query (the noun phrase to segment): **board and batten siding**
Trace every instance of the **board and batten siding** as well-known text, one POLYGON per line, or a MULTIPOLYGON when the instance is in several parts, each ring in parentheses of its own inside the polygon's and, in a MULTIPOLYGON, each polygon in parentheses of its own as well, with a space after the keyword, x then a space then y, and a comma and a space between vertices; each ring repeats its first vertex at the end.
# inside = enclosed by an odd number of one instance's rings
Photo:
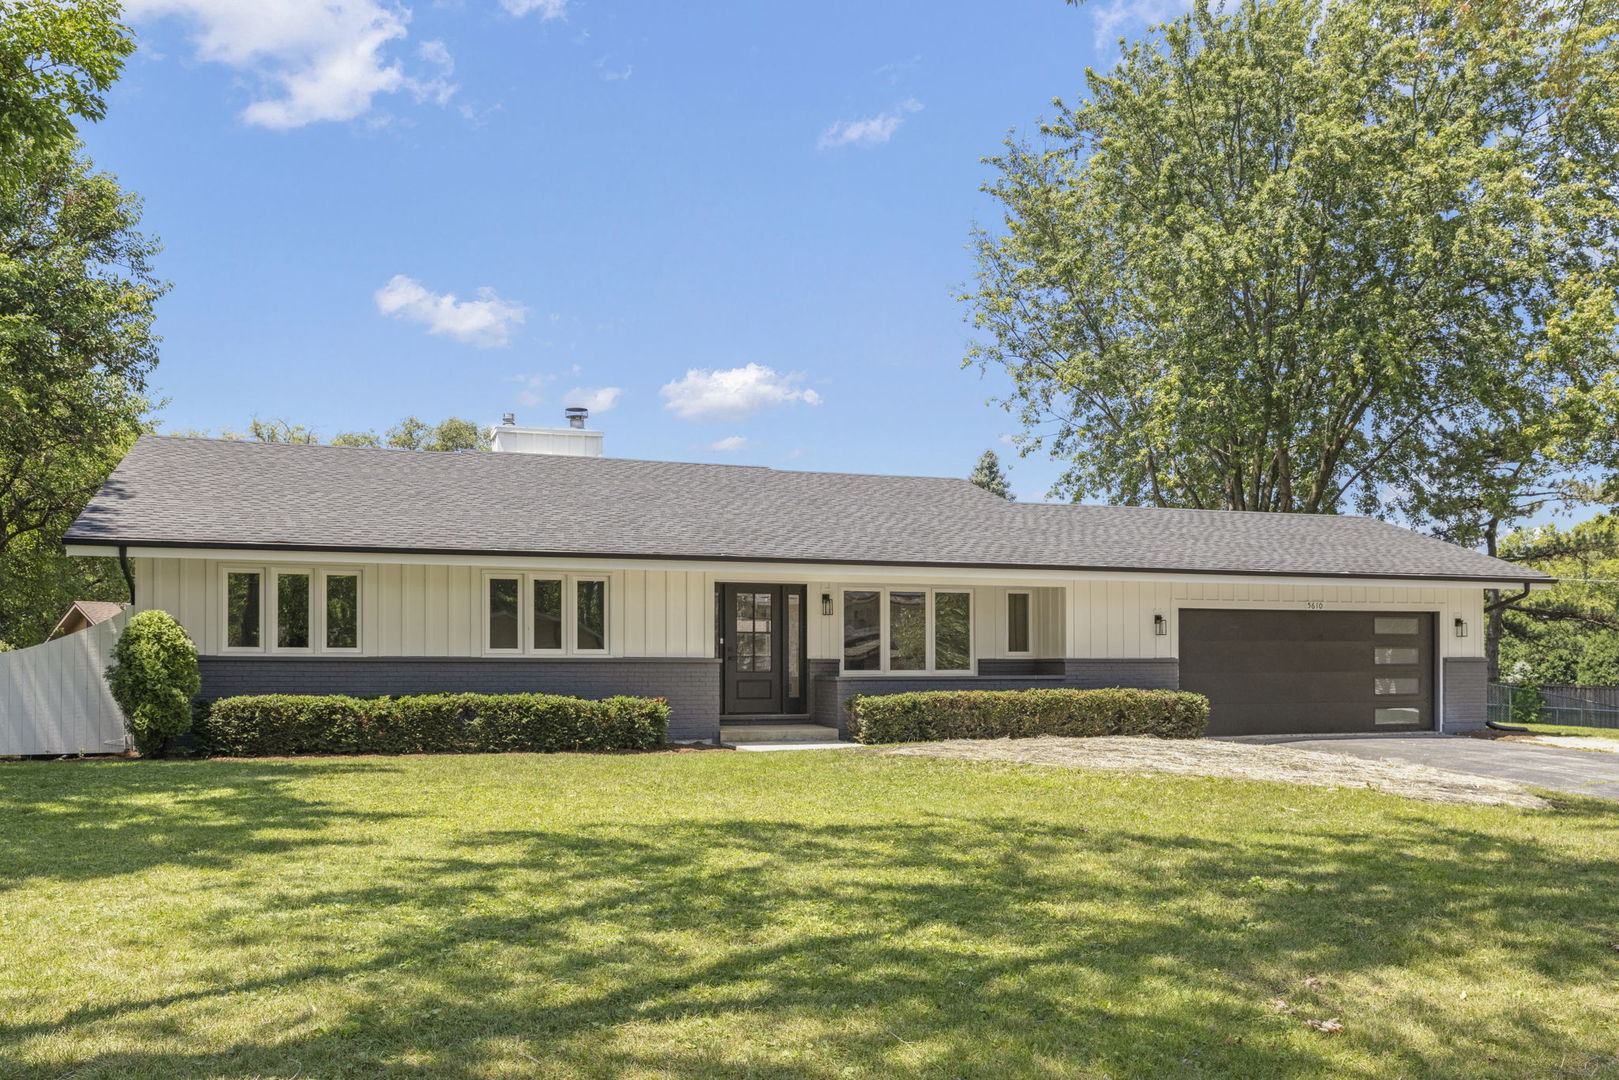
POLYGON ((1445 658, 1484 657, 1483 590, 1479 587, 1443 587, 1397 584, 1284 584, 1236 580, 1220 582, 1116 580, 1091 579, 1074 582, 1070 587, 1073 602, 1068 611, 1069 656, 1092 658, 1173 658, 1178 655, 1179 609, 1213 607, 1296 610, 1424 610, 1436 612, 1440 655, 1445 658), (1458 616, 1466 623, 1467 637, 1456 637, 1453 622, 1458 616), (1166 634, 1155 634, 1154 614, 1166 619, 1166 634))
MULTIPOLYGON (((361 576, 361 656, 467 657, 483 655, 483 580, 496 569, 460 565, 383 563, 358 565, 361 576)), ((687 571, 614 570, 603 574, 609 581, 609 654, 622 656, 713 657, 712 575, 687 571)), ((170 612, 184 625, 205 655, 223 653, 223 576, 227 568, 350 569, 315 561, 279 564, 258 561, 175 558, 136 559, 137 609, 159 608, 170 612)))
MULTIPOLYGON (((1082 574, 1053 574, 1038 584, 986 584, 950 578, 946 569, 928 584, 972 592, 975 655, 984 659, 1007 658, 1007 593, 1030 592, 1031 646, 1030 658, 1175 658, 1181 608, 1214 607, 1344 610, 1429 610, 1438 613, 1440 655, 1449 659, 1483 656, 1482 589, 1399 584, 1286 584, 1247 580, 1112 579, 1082 574), (1456 638, 1452 627, 1458 616, 1468 625, 1468 637, 1456 638), (1155 614, 1164 615, 1167 633, 1154 633, 1155 614)), ((468 565, 399 562, 357 565, 362 576, 362 656, 463 657, 483 654, 483 578, 498 568, 468 565)), ((790 580, 765 568, 605 569, 609 583, 609 654, 628 657, 711 657, 715 655, 715 589, 721 581, 790 580)), ((338 568, 317 560, 281 563, 177 557, 135 559, 138 609, 159 608, 176 615, 206 655, 223 652, 222 584, 225 567, 338 568)), ((876 567, 860 582, 797 579, 806 585, 808 654, 811 659, 840 659, 842 590, 879 587, 876 567), (821 595, 832 597, 833 614, 822 615, 821 595)), ((890 584, 897 588, 918 587, 916 573, 890 584)))

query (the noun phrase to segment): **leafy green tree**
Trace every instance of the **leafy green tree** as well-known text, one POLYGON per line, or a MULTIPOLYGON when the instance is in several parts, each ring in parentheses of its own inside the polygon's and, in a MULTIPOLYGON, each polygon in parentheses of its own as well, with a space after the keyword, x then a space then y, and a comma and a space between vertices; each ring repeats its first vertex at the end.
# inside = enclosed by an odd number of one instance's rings
POLYGON ((120 4, 115 0, 0 0, 0 158, 7 180, 15 180, 32 147, 51 147, 74 139, 76 119, 98 121, 105 113, 104 95, 121 72, 124 60, 135 48, 130 30, 119 22, 120 4))
POLYGON ((1521 685, 1540 686, 1550 684, 1619 685, 1619 518, 1610 512, 1566 528, 1550 524, 1521 530, 1505 536, 1500 544, 1502 556, 1532 566, 1560 579, 1553 587, 1517 599, 1513 605, 1498 610, 1502 625, 1498 664, 1499 674, 1521 685))
POLYGON ((1108 73, 1087 72, 1089 96, 1073 107, 1059 102, 1039 144, 1010 143, 989 189, 1006 210, 1002 235, 978 234, 979 285, 968 297, 982 338, 967 360, 1004 369, 1029 440, 1070 463, 1058 490, 1136 504, 1311 512, 1394 512, 1470 543, 1548 500, 1588 497, 1579 480, 1604 477, 1615 461, 1615 182, 1619 177, 1619 41, 1613 0, 1584 5, 1538 0, 1511 6, 1404 0, 1246 0, 1226 14, 1202 0, 1184 17, 1151 31, 1108 73))
POLYGON ((166 289, 151 273, 150 260, 158 245, 138 232, 140 200, 120 189, 114 176, 94 170, 72 144, 35 152, 32 180, 24 190, 0 200, 0 389, 0 554, 26 534, 54 531, 81 508, 144 425, 146 379, 157 360, 157 341, 151 331, 153 305, 166 289))
POLYGON ((274 443, 303 444, 315 444, 319 441, 317 436, 303 425, 294 425, 283 419, 260 420, 257 416, 250 419, 248 437, 256 441, 274 443))
POLYGON ((1009 481, 994 450, 985 450, 968 478, 969 482, 985 490, 1008 500, 1014 499, 1009 486, 1009 481))
POLYGON ((107 572, 108 561, 69 559, 56 539, 144 426, 145 381, 158 356, 151 330, 152 305, 165 289, 150 273, 155 244, 137 232, 140 205, 110 174, 95 171, 75 140, 75 122, 102 117, 105 95, 135 45, 112 0, 0 0, 0 636, 19 646, 38 643, 73 599, 123 599, 123 581, 107 572))

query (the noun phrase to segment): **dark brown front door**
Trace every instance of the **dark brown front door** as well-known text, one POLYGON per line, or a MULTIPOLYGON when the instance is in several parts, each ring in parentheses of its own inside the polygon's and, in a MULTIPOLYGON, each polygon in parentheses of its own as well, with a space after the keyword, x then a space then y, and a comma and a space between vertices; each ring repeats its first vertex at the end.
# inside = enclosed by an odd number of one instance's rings
POLYGON ((772 716, 802 713, 804 706, 804 587, 761 584, 723 584, 719 591, 719 625, 723 683, 722 708, 726 714, 772 716))
POLYGON ((1180 687, 1208 696, 1211 704, 1210 735, 1430 730, 1433 726, 1434 620, 1432 613, 1390 612, 1184 610, 1180 614, 1180 687))

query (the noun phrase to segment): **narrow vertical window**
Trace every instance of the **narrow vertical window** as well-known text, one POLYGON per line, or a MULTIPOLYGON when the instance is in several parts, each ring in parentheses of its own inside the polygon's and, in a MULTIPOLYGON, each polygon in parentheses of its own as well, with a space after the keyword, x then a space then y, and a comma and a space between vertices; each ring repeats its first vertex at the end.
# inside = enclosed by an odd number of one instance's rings
POLYGON ((606 582, 599 580, 581 580, 576 583, 576 649, 583 651, 602 651, 606 649, 606 582))
POLYGON ((895 671, 925 670, 927 664, 926 642, 927 630, 927 594, 922 592, 908 592, 894 591, 889 593, 890 624, 889 669, 895 671))
POLYGON ((488 647, 492 650, 515 650, 520 647, 519 582, 517 578, 489 578, 488 583, 488 647))
POLYGON ((533 648, 540 650, 559 650, 563 648, 563 582, 559 579, 534 579, 533 584, 533 648))
POLYGON ((1030 593, 1014 592, 1007 595, 1008 626, 1007 651, 1013 653, 1024 653, 1030 651, 1030 593))
POLYGON ((881 661, 880 593, 875 590, 852 590, 843 592, 844 651, 843 668, 850 671, 880 671, 881 661))
POLYGON ((935 669, 942 671, 966 671, 971 665, 970 594, 963 592, 939 592, 934 595, 935 606, 934 641, 935 669))
POLYGON ((309 619, 310 613, 310 575, 305 573, 278 573, 276 577, 276 647, 283 649, 306 649, 310 647, 309 619))
POLYGON ((227 575, 226 645, 231 648, 258 648, 261 643, 261 575, 257 572, 232 572, 227 575))
POLYGON ((324 578, 325 600, 325 646, 329 649, 358 649, 359 600, 359 578, 357 574, 326 574, 324 578))
POLYGON ((801 660, 802 644, 800 626, 802 615, 801 597, 797 589, 789 589, 786 598, 787 607, 785 624, 787 677, 785 694, 789 701, 796 701, 803 697, 801 660))

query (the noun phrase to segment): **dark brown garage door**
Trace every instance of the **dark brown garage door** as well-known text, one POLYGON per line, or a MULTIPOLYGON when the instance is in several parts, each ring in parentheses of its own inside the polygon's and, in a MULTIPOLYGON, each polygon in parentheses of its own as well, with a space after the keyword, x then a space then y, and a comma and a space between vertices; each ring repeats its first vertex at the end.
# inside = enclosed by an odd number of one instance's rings
POLYGON ((1421 730, 1433 727, 1433 617, 1431 613, 1210 610, 1183 610, 1180 614, 1180 686, 1207 696, 1212 704, 1210 734, 1260 734, 1421 730))

